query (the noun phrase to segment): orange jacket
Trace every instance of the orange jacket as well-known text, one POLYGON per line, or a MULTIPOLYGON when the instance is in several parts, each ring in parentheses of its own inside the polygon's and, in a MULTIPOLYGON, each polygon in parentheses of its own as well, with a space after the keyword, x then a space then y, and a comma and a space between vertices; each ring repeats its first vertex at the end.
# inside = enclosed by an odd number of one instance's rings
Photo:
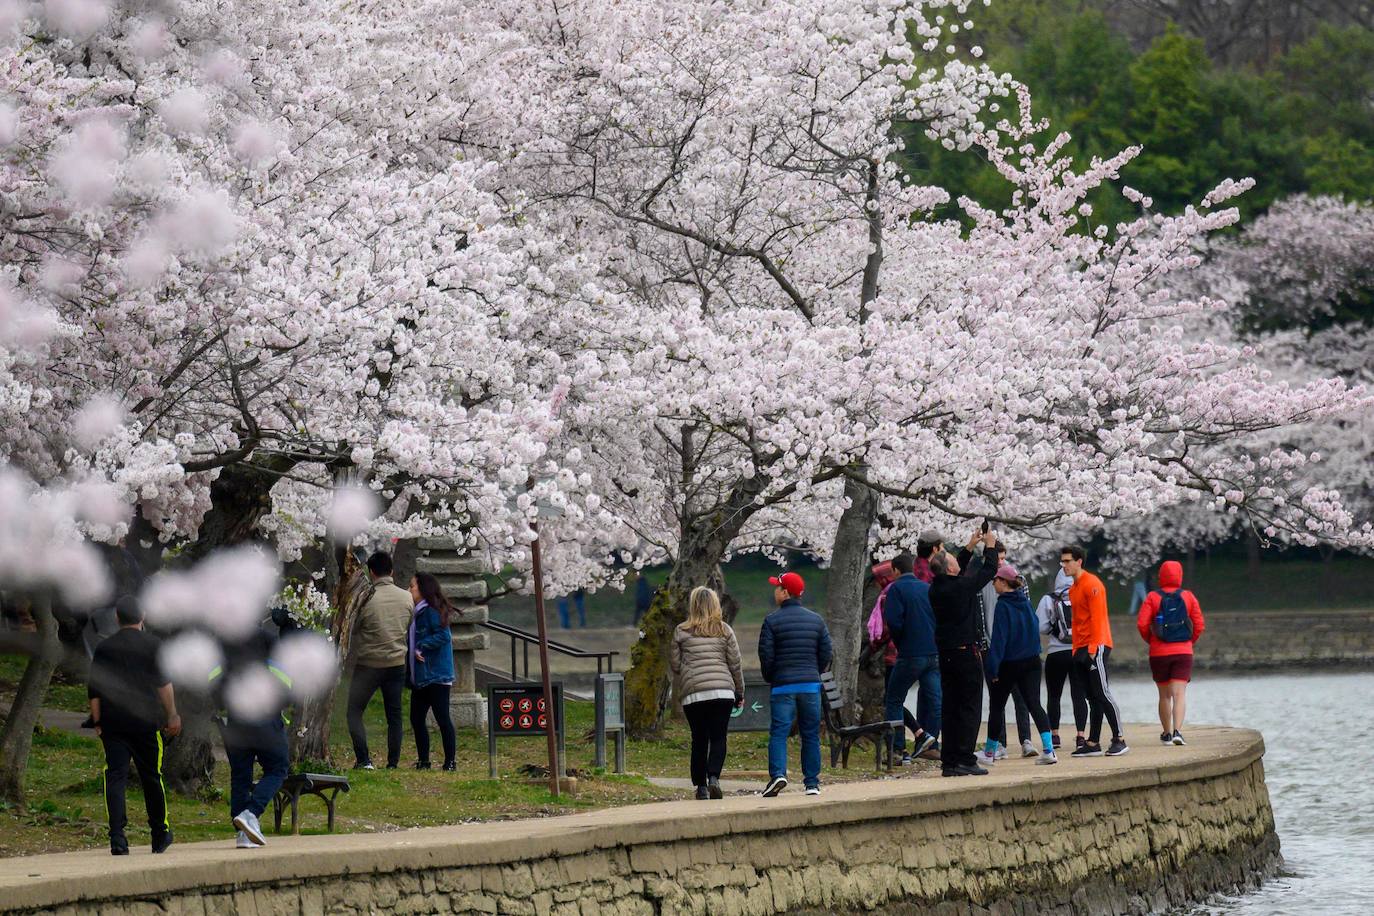
MULTIPOLYGON (((1160 596, 1158 591, 1151 591, 1141 606, 1137 620, 1137 627, 1141 636, 1149 645, 1149 657, 1159 657, 1186 654, 1191 655, 1194 651, 1194 645, 1205 629, 1205 621, 1198 601, 1190 591, 1181 590, 1192 624, 1193 632, 1192 642, 1163 642, 1156 637, 1151 626, 1152 619, 1159 609, 1160 596)), ((1171 592, 1182 589, 1182 566, 1176 561, 1166 561, 1160 567, 1158 581, 1160 589, 1171 592)))
POLYGON ((1102 581, 1092 573, 1083 570, 1069 590, 1069 597, 1072 609, 1072 639, 1074 651, 1085 647, 1094 655, 1100 646, 1113 647, 1109 622, 1106 591, 1102 581))

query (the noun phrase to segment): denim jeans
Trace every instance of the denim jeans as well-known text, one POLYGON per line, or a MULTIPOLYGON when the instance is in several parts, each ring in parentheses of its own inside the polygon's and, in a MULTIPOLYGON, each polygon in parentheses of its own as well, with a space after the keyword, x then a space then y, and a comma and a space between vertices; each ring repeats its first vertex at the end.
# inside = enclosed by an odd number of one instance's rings
MULTIPOLYGON (((900 657, 889 676, 885 698, 884 718, 889 721, 901 721, 905 699, 911 687, 919 682, 919 688, 916 721, 920 728, 930 735, 938 737, 942 713, 942 696, 939 675, 938 655, 900 657)), ((905 734, 903 728, 895 733, 894 746, 899 752, 905 748, 905 734)))
POLYGON ((230 818, 247 809, 259 818, 263 815, 288 774, 288 748, 284 727, 279 720, 272 725, 242 730, 242 734, 226 743, 226 754, 230 769, 230 818), (253 777, 255 761, 262 769, 262 777, 255 783, 253 777))
POLYGON ((772 694, 770 699, 771 711, 771 723, 768 753, 770 779, 787 775, 787 742, 794 720, 798 721, 801 740, 801 761, 805 787, 818 787, 821 766, 820 733, 821 709, 819 692, 796 694, 772 694))

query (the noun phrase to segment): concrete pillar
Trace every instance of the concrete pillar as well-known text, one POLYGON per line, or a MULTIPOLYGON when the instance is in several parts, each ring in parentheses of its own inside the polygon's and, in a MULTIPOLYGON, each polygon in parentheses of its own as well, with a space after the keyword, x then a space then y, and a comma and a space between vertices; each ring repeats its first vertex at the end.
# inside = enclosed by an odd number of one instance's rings
POLYGON ((420 538, 418 544, 419 553, 416 559, 416 572, 427 572, 435 575, 443 592, 453 605, 456 613, 450 618, 455 666, 455 679, 450 705, 455 726, 486 730, 486 700, 475 688, 475 653, 489 646, 489 634, 478 626, 489 619, 486 606, 472 603, 487 596, 486 582, 482 577, 488 569, 483 560, 462 554, 450 539, 420 538))

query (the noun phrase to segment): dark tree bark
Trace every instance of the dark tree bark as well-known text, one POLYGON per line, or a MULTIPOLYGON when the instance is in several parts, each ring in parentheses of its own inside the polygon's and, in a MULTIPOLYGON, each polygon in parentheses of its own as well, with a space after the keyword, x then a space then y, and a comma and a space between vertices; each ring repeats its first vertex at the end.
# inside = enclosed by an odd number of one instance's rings
POLYGON ((40 710, 61 652, 56 623, 49 598, 44 596, 32 601, 31 610, 37 631, 35 651, 31 654, 0 735, 0 799, 24 809, 25 801, 25 780, 35 727, 38 723, 40 710))
MULTIPOLYGON (((270 490, 282 474, 297 463, 289 458, 275 458, 259 466, 247 463, 228 465, 211 485, 211 508, 204 518, 196 540, 189 545, 185 555, 191 560, 201 560, 216 549, 247 543, 257 539, 257 525, 272 508, 270 490)), ((199 797, 210 789, 214 769, 212 709, 207 698, 187 691, 177 695, 178 710, 183 720, 183 731, 168 747, 164 764, 164 777, 172 788, 185 795, 199 797)))
POLYGON ((330 724, 335 697, 351 647, 351 636, 358 613, 375 590, 365 569, 357 560, 351 551, 345 551, 340 584, 333 595, 334 615, 330 627, 330 636, 335 647, 338 665, 333 687, 319 697, 302 705, 297 712, 297 721, 293 727, 291 737, 291 761, 296 764, 311 760, 330 761, 329 744, 330 724))
POLYGON ((845 496, 851 502, 841 516, 834 539, 825 612, 834 648, 832 669, 850 714, 855 714, 859 654, 864 634, 865 609, 863 605, 864 584, 869 577, 870 553, 870 534, 878 512, 878 496, 871 488, 852 478, 846 478, 845 496))

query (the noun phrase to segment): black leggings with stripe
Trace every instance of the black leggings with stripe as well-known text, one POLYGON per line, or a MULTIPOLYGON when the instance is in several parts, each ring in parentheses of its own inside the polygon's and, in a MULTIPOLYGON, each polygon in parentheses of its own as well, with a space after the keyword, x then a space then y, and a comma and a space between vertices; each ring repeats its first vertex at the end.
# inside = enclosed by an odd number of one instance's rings
POLYGON ((1122 738, 1120 709, 1110 689, 1107 665, 1111 651, 1110 647, 1100 646, 1096 656, 1089 654, 1086 648, 1075 650, 1073 676, 1079 678, 1088 701, 1090 716, 1089 742, 1096 744, 1100 743, 1103 717, 1105 717, 1115 739, 1122 738))

